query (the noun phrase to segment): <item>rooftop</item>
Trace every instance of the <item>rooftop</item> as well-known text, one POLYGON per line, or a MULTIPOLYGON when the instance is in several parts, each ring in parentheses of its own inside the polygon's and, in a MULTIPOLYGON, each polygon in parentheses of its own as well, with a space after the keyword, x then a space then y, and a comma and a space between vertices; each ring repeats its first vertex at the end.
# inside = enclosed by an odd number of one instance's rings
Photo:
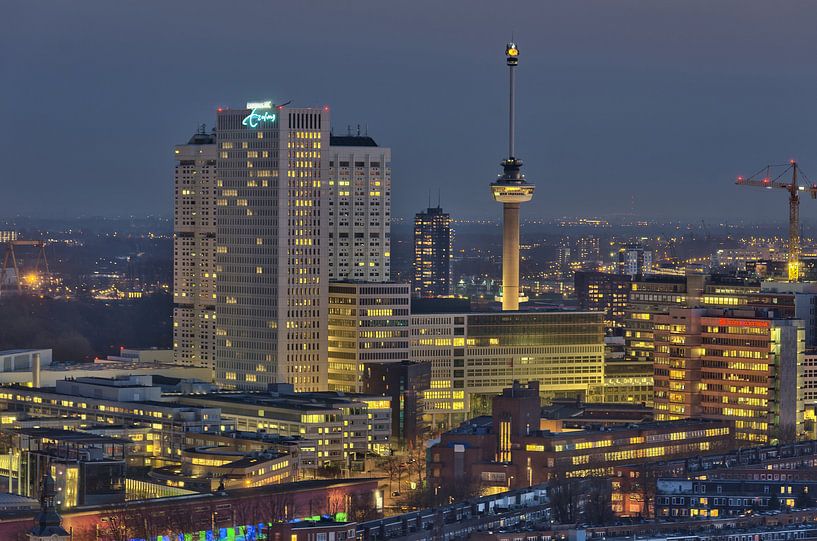
POLYGON ((130 443, 130 440, 119 438, 108 437, 81 431, 59 429, 55 428, 20 428, 13 431, 38 439, 47 439, 59 442, 70 443, 84 445, 94 445, 115 444, 122 445, 130 443))
POLYGON ((330 137, 330 146, 366 147, 378 147, 377 143, 370 136, 350 135, 338 136, 332 135, 330 137))

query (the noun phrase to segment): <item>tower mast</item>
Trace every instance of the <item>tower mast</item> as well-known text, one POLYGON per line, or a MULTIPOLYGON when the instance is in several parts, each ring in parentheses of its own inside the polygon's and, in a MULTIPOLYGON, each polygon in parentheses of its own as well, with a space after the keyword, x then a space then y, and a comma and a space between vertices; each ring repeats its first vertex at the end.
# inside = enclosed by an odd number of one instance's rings
POLYGON ((506 63, 509 69, 509 137, 508 158, 502 162, 503 173, 491 186, 492 195, 496 201, 503 204, 503 229, 502 290, 501 302, 503 311, 511 311, 518 310, 520 302, 527 300, 520 290, 519 279, 520 221, 519 216, 520 204, 532 200, 534 185, 527 183, 521 172, 522 162, 515 157, 515 71, 519 61, 519 51, 517 45, 512 42, 507 44, 505 49, 506 63))

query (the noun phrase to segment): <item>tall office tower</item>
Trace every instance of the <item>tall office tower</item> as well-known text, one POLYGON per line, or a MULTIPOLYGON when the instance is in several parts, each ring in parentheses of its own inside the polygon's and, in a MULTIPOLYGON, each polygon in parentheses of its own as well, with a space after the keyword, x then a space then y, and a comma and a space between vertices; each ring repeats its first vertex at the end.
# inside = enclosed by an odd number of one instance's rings
POLYGON ((538 381, 542 397, 587 397, 603 386, 604 342, 603 315, 599 312, 518 312, 514 313, 412 313, 410 351, 412 361, 431 363, 432 368, 430 388, 426 393, 425 414, 437 428, 449 428, 469 418, 489 413, 491 398, 516 381, 538 381))
POLYGON ((384 147, 379 147, 370 136, 330 136, 328 195, 329 230, 328 247, 330 280, 356 280, 370 282, 386 282, 390 280, 391 162, 391 149, 384 147))
POLYGON ((450 295, 452 290, 452 269, 451 265, 452 247, 452 235, 450 215, 446 213, 438 206, 416 214, 414 232, 414 278, 412 282, 412 289, 414 297, 422 297, 429 298, 450 295))
POLYGON ((348 392, 363 392, 363 376, 366 363, 397 363, 409 359, 409 327, 410 289, 408 284, 388 283, 332 282, 329 287, 328 312, 328 382, 329 390, 348 392))
POLYGON ((522 162, 515 157, 515 69, 518 64, 518 49, 515 43, 508 43, 505 52, 510 77, 509 108, 509 157, 502 162, 503 173, 491 186, 491 191, 495 200, 503 204, 503 258, 502 307, 503 311, 518 310, 520 301, 526 300, 519 287, 520 222, 519 216, 520 204, 532 200, 535 186, 526 182, 521 170, 522 162))
POLYGON ((286 108, 268 102, 249 102, 245 108, 219 110, 216 132, 218 145, 217 214, 217 273, 216 382, 239 388, 265 388, 269 382, 291 383, 297 391, 314 391, 327 389, 326 324, 325 302, 328 296, 328 270, 325 233, 328 214, 325 196, 328 161, 324 159, 329 139, 329 108, 286 108))
POLYGON ((215 258, 216 242, 215 210, 216 152, 215 135, 206 133, 203 126, 201 130, 192 136, 188 144, 175 146, 174 211, 173 351, 175 364, 215 368, 216 276, 215 258))
POLYGON ((767 444, 775 441, 790 442, 804 435, 804 404, 803 375, 805 333, 802 320, 778 318, 773 310, 677 308, 655 318, 655 394, 654 399, 655 419, 661 421, 690 418, 734 420, 736 439, 749 444, 767 444))
POLYGON ((646 275, 652 273, 652 252, 649 250, 645 250, 643 246, 636 244, 630 244, 620 247, 618 254, 618 270, 619 274, 628 275, 632 277, 646 275))

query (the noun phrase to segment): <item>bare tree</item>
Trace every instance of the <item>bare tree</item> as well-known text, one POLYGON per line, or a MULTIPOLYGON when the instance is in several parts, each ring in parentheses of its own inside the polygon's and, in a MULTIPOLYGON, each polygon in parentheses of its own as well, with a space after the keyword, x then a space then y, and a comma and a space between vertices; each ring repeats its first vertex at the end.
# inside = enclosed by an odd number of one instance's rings
POLYGON ((659 474, 656 464, 642 463, 635 469, 636 478, 633 487, 642 499, 642 517, 647 518, 654 517, 655 500, 657 488, 657 482, 659 474))
POLYGON ((604 524, 608 522, 613 518, 612 505, 612 491, 610 481, 605 478, 596 477, 584 481, 585 489, 583 491, 584 495, 582 503, 584 520, 593 524, 604 524))
POLYGON ((393 493, 393 488, 392 484, 396 476, 398 480, 398 488, 399 486, 399 476, 402 470, 402 463, 399 457, 390 454, 389 456, 383 457, 378 461, 378 467, 388 475, 389 483, 389 492, 393 493))
POLYGON ((559 474, 552 477, 548 488, 548 494, 554 519, 559 523, 564 524, 572 524, 577 522, 579 515, 579 505, 581 490, 579 480, 573 477, 569 477, 565 474, 559 474))

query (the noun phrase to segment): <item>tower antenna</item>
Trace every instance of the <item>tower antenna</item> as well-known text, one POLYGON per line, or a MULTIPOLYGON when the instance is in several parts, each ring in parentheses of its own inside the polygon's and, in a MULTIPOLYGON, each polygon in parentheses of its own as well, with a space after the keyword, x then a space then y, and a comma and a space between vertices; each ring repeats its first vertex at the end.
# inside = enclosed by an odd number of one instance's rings
POLYGON ((496 201, 503 204, 503 225, 502 296, 496 300, 501 300, 503 311, 518 310, 520 302, 527 300, 521 292, 519 284, 520 220, 519 214, 520 204, 532 200, 535 186, 526 182, 521 170, 522 162, 515 157, 515 71, 519 61, 519 49, 512 40, 505 48, 506 61, 509 71, 509 87, 508 158, 502 162, 503 173, 491 186, 492 195, 496 201))

